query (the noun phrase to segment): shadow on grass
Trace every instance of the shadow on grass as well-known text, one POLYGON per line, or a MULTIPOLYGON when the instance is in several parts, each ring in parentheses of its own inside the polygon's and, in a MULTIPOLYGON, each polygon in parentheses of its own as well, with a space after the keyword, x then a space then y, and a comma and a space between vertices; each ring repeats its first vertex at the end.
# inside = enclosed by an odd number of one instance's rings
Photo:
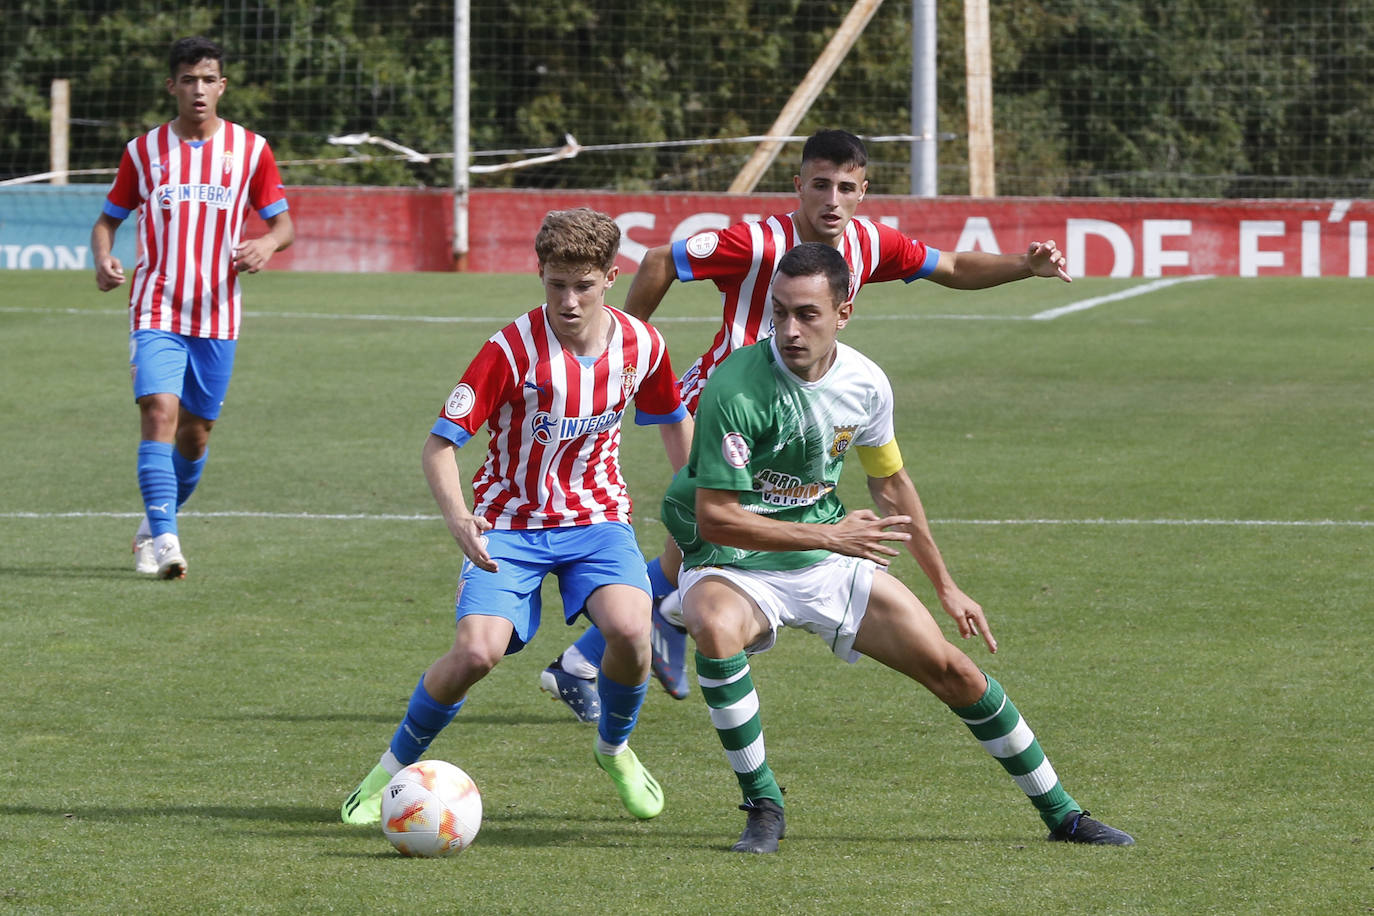
MULTIPOLYGON (((84 806, 59 807, 20 805, 0 805, 0 817, 31 816, 51 818, 75 824, 85 821, 120 824, 162 822, 177 818, 210 819, 251 823, 242 834, 299 837, 306 835, 344 840, 361 839, 369 842, 369 849, 336 849, 324 854, 333 857, 370 859, 397 855, 381 837, 379 825, 347 825, 340 822, 337 808, 271 805, 257 806, 190 805, 84 806), (374 841, 382 842, 379 848, 370 848, 374 841)), ((483 824, 478 840, 483 846, 510 848, 624 848, 627 844, 657 846, 680 850, 684 842, 707 849, 722 845, 722 837, 693 830, 664 829, 662 824, 643 825, 624 816, 611 815, 571 819, 563 814, 507 811, 483 824)))
MULTIPOLYGON (((42 816, 76 824, 85 821, 120 824, 177 818, 216 819, 247 823, 245 834, 293 838, 309 835, 325 839, 366 840, 369 848, 336 848, 320 853, 328 858, 371 859, 389 858, 399 855, 381 838, 379 825, 347 825, 340 822, 337 808, 271 805, 253 806, 194 805, 86 806, 58 807, 46 806, 0 805, 0 816, 42 816)), ((619 849, 629 845, 678 852, 728 852, 737 835, 728 831, 659 821, 637 822, 620 813, 572 818, 563 813, 503 810, 498 816, 485 819, 477 841, 483 846, 511 849, 619 849)), ((918 846, 997 846, 1018 850, 1041 845, 1036 835, 1006 836, 933 834, 884 836, 819 832, 809 837, 792 829, 792 845, 822 843, 905 850, 918 846)))
MULTIPOLYGON (((380 722, 397 726, 406 713, 402 705, 396 711, 385 713, 340 712, 336 713, 247 713, 206 717, 221 721, 243 721, 254 722, 275 721, 295 724, 317 722, 380 722)), ((537 716, 526 716, 474 713, 462 713, 454 722, 456 726, 481 725, 510 726, 564 724, 580 729, 587 727, 565 715, 537 716)))
POLYGON ((188 805, 168 805, 159 803, 125 807, 77 805, 66 807, 12 805, 0 805, 0 816, 19 816, 26 815, 47 816, 71 820, 119 821, 144 820, 151 818, 182 817, 217 818, 229 820, 263 821, 281 823, 338 823, 338 810, 298 806, 267 805, 258 806, 188 805))
POLYGON ((155 576, 140 575, 133 572, 131 566, 100 566, 66 567, 48 564, 28 566, 0 566, 0 576, 20 578, 43 579, 106 580, 122 580, 130 582, 150 582, 159 583, 163 581, 155 576))
MULTIPOLYGON (((606 816, 571 819, 563 815, 537 812, 519 813, 503 812, 499 818, 485 820, 475 842, 483 846, 511 849, 621 849, 631 846, 679 851, 688 848, 704 851, 727 850, 735 838, 726 839, 717 833, 668 827, 658 822, 641 823, 624 816, 606 816)), ((346 858, 373 858, 379 854, 372 851, 335 850, 325 855, 346 858)), ((379 832, 377 827, 346 827, 361 837, 373 837, 379 832)), ((394 857, 395 852, 387 848, 380 854, 394 857)))

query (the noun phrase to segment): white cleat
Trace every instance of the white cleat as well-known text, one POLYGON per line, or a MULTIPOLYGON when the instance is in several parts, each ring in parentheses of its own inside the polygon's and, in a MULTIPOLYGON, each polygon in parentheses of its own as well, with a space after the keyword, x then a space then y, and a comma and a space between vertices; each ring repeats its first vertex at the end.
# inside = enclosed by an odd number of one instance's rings
POLYGON ((185 579, 187 564, 181 552, 178 535, 173 534, 165 534, 155 538, 154 545, 156 568, 155 572, 161 579, 185 579))
POLYGON ((135 559, 135 569, 137 573, 148 575, 158 574, 158 565, 155 553, 153 536, 149 535, 135 535, 132 544, 132 549, 135 559))

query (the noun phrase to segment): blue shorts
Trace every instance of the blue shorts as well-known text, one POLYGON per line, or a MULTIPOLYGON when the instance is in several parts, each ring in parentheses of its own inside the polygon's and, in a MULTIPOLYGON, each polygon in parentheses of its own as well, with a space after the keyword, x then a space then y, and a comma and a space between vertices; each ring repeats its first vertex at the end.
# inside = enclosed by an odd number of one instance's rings
POLYGON ((486 533, 487 551, 500 567, 492 574, 464 561, 456 599, 456 619, 475 613, 509 619, 516 628, 505 654, 516 653, 532 639, 540 624, 541 585, 549 573, 557 577, 566 623, 572 623, 584 610, 591 592, 604 585, 626 584, 652 594, 646 564, 631 527, 623 522, 606 522, 582 526, 535 530, 491 530, 486 533))
POLYGON ((234 361, 237 341, 192 337, 159 330, 141 329, 130 334, 130 365, 135 400, 151 394, 171 393, 177 395, 185 409, 194 415, 210 420, 217 420, 227 393, 234 361))

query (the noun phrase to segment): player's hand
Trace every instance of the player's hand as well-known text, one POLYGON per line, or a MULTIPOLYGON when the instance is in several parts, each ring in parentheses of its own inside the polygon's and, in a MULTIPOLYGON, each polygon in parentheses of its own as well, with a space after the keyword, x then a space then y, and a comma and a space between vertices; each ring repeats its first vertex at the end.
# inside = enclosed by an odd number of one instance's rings
POLYGON ((1073 282, 1067 270, 1067 261, 1063 253, 1058 249, 1054 240, 1049 240, 1044 242, 1031 242, 1027 252, 1027 262, 1034 275, 1044 277, 1058 277, 1066 282, 1073 282))
POLYGON ((125 282, 125 274, 121 262, 111 255, 97 260, 96 265, 96 280, 98 288, 103 292, 113 289, 125 282))
POLYGON ((911 540, 910 532, 887 530, 892 526, 902 526, 910 524, 912 517, 904 515, 880 517, 871 510, 861 509, 847 515, 839 522, 831 527, 832 542, 828 549, 836 553, 872 560, 885 568, 900 552, 884 543, 889 541, 904 542, 911 540))
POLYGON ((998 644, 993 636, 981 606, 956 586, 952 586, 947 592, 939 596, 945 611, 955 620, 961 637, 966 639, 978 634, 982 635, 991 652, 996 653, 998 644))
POLYGON ((455 526, 454 535, 469 562, 486 572, 497 572, 498 565, 487 552, 487 540, 482 534, 493 526, 484 518, 469 515, 459 520, 455 526))
POLYGON ((264 268, 276 250, 276 242, 267 236, 245 241, 234 250, 234 265, 236 270, 241 273, 255 273, 264 268))

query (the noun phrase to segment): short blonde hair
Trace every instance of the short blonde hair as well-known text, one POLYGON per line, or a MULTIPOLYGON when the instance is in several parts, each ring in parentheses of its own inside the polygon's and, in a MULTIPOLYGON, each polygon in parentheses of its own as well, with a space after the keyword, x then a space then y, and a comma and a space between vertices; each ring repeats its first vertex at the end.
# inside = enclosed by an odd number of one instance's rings
POLYGON ((583 207, 564 210, 550 211, 544 219, 535 240, 535 248, 540 266, 557 265, 596 268, 608 274, 614 264, 620 242, 621 232, 614 220, 606 214, 583 207))

